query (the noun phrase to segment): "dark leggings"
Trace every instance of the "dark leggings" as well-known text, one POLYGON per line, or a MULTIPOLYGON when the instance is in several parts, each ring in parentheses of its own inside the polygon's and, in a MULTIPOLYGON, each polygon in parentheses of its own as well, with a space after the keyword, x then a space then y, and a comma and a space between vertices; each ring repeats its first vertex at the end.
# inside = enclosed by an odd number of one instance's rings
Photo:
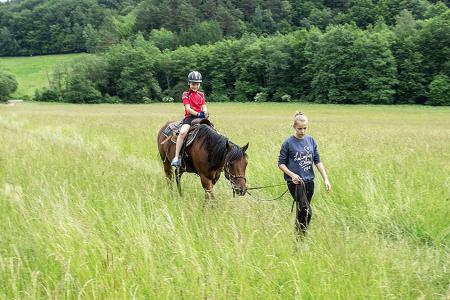
POLYGON ((192 121, 198 117, 192 116, 187 116, 189 117, 185 117, 182 121, 183 126, 184 125, 186 124, 191 125, 192 121))
POLYGON ((305 182, 306 194, 306 201, 302 201, 302 197, 301 193, 303 192, 301 185, 297 185, 291 182, 288 182, 288 187, 291 194, 296 203, 296 219, 295 226, 297 231, 301 233, 306 233, 306 230, 311 219, 312 213, 311 205, 310 205, 312 197, 314 193, 314 180, 309 182, 305 182))

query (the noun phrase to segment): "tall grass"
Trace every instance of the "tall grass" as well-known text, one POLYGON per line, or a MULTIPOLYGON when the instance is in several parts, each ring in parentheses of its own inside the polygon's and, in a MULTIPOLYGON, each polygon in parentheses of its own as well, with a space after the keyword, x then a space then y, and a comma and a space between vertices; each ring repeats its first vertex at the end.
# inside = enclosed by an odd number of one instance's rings
MULTIPOLYGON (((224 177, 216 184, 217 207, 204 207, 204 195, 198 178, 191 174, 182 176, 184 195, 180 196, 167 188, 156 147, 156 132, 166 120, 180 118, 182 110, 179 104, 77 106, 64 104, 29 104, 0 107, 0 298, 34 299, 39 298, 78 298, 117 299, 131 298, 242 299, 444 299, 449 297, 450 151, 450 109, 429 107, 343 106, 296 104, 210 104, 209 108, 218 130, 240 145, 249 142, 248 184, 254 186, 283 182, 281 173, 276 166, 278 152, 282 141, 291 134, 291 115, 299 108, 310 117, 310 134, 315 137, 333 186, 332 194, 325 193, 320 177, 316 181, 316 193, 313 199, 313 218, 309 234, 304 240, 296 241, 294 233, 294 214, 290 213, 291 198, 287 196, 276 202, 258 202, 247 196, 234 199, 224 177)), ((285 188, 281 187, 256 193, 266 198, 279 195, 285 188)))

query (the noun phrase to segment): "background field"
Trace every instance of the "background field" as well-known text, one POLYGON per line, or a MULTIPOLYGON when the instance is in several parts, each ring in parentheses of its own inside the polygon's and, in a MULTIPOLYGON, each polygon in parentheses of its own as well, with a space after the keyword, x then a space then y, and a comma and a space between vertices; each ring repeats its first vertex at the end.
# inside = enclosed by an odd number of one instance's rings
POLYGON ((14 95, 16 98, 20 98, 26 95, 32 97, 36 89, 39 88, 48 87, 48 83, 57 65, 67 63, 77 58, 88 54, 62 54, 60 55, 37 56, 29 57, 0 57, 0 70, 5 70, 15 75, 16 79, 19 84, 18 89, 14 95))
MULTIPOLYGON (((204 208, 204 198, 199 179, 193 175, 183 176, 185 195, 181 197, 167 189, 156 148, 156 132, 166 120, 179 118, 183 112, 180 104, 77 106, 73 105, 28 103, 14 106, 0 105, 0 298, 80 298, 119 299, 127 298, 246 299, 449 299, 450 193, 450 109, 429 107, 345 106, 299 104, 209 104, 213 121, 221 132, 240 145, 250 141, 249 153, 248 184, 254 186, 283 182, 276 164, 280 143, 291 134, 291 117, 294 111, 302 109, 310 118, 310 132, 316 139, 333 187, 332 194, 325 194, 320 177, 316 181, 316 193, 313 199, 313 219, 308 238, 295 242, 293 230, 294 214, 290 213, 291 198, 286 196, 281 201, 260 203, 248 197, 233 198, 224 177, 215 188, 219 200, 216 208, 204 208)), ((281 187, 257 194, 261 197, 278 196, 285 188, 281 187)))

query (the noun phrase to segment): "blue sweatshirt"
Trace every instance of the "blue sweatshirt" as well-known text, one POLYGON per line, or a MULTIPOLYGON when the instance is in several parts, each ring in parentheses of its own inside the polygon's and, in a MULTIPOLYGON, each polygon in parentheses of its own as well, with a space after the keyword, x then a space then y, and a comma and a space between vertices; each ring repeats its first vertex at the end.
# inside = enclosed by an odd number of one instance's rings
MULTIPOLYGON (((291 136, 283 142, 278 159, 278 165, 285 164, 289 170, 298 175, 306 182, 313 181, 315 176, 312 163, 317 164, 321 162, 316 142, 311 136, 305 135, 303 139, 299 139, 295 136, 291 136)), ((291 177, 284 173, 284 177, 286 181, 292 181, 291 177)))

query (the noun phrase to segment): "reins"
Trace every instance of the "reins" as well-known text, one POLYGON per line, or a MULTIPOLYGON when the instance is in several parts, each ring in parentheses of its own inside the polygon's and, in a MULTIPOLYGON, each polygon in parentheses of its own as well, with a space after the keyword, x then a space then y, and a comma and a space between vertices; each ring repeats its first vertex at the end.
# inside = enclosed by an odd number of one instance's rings
POLYGON ((224 170, 225 176, 228 180, 232 189, 233 193, 233 197, 235 197, 235 191, 236 183, 233 181, 236 179, 242 178, 246 182, 247 182, 246 177, 243 175, 235 175, 230 172, 230 163, 231 162, 227 161, 224 166, 224 170))

